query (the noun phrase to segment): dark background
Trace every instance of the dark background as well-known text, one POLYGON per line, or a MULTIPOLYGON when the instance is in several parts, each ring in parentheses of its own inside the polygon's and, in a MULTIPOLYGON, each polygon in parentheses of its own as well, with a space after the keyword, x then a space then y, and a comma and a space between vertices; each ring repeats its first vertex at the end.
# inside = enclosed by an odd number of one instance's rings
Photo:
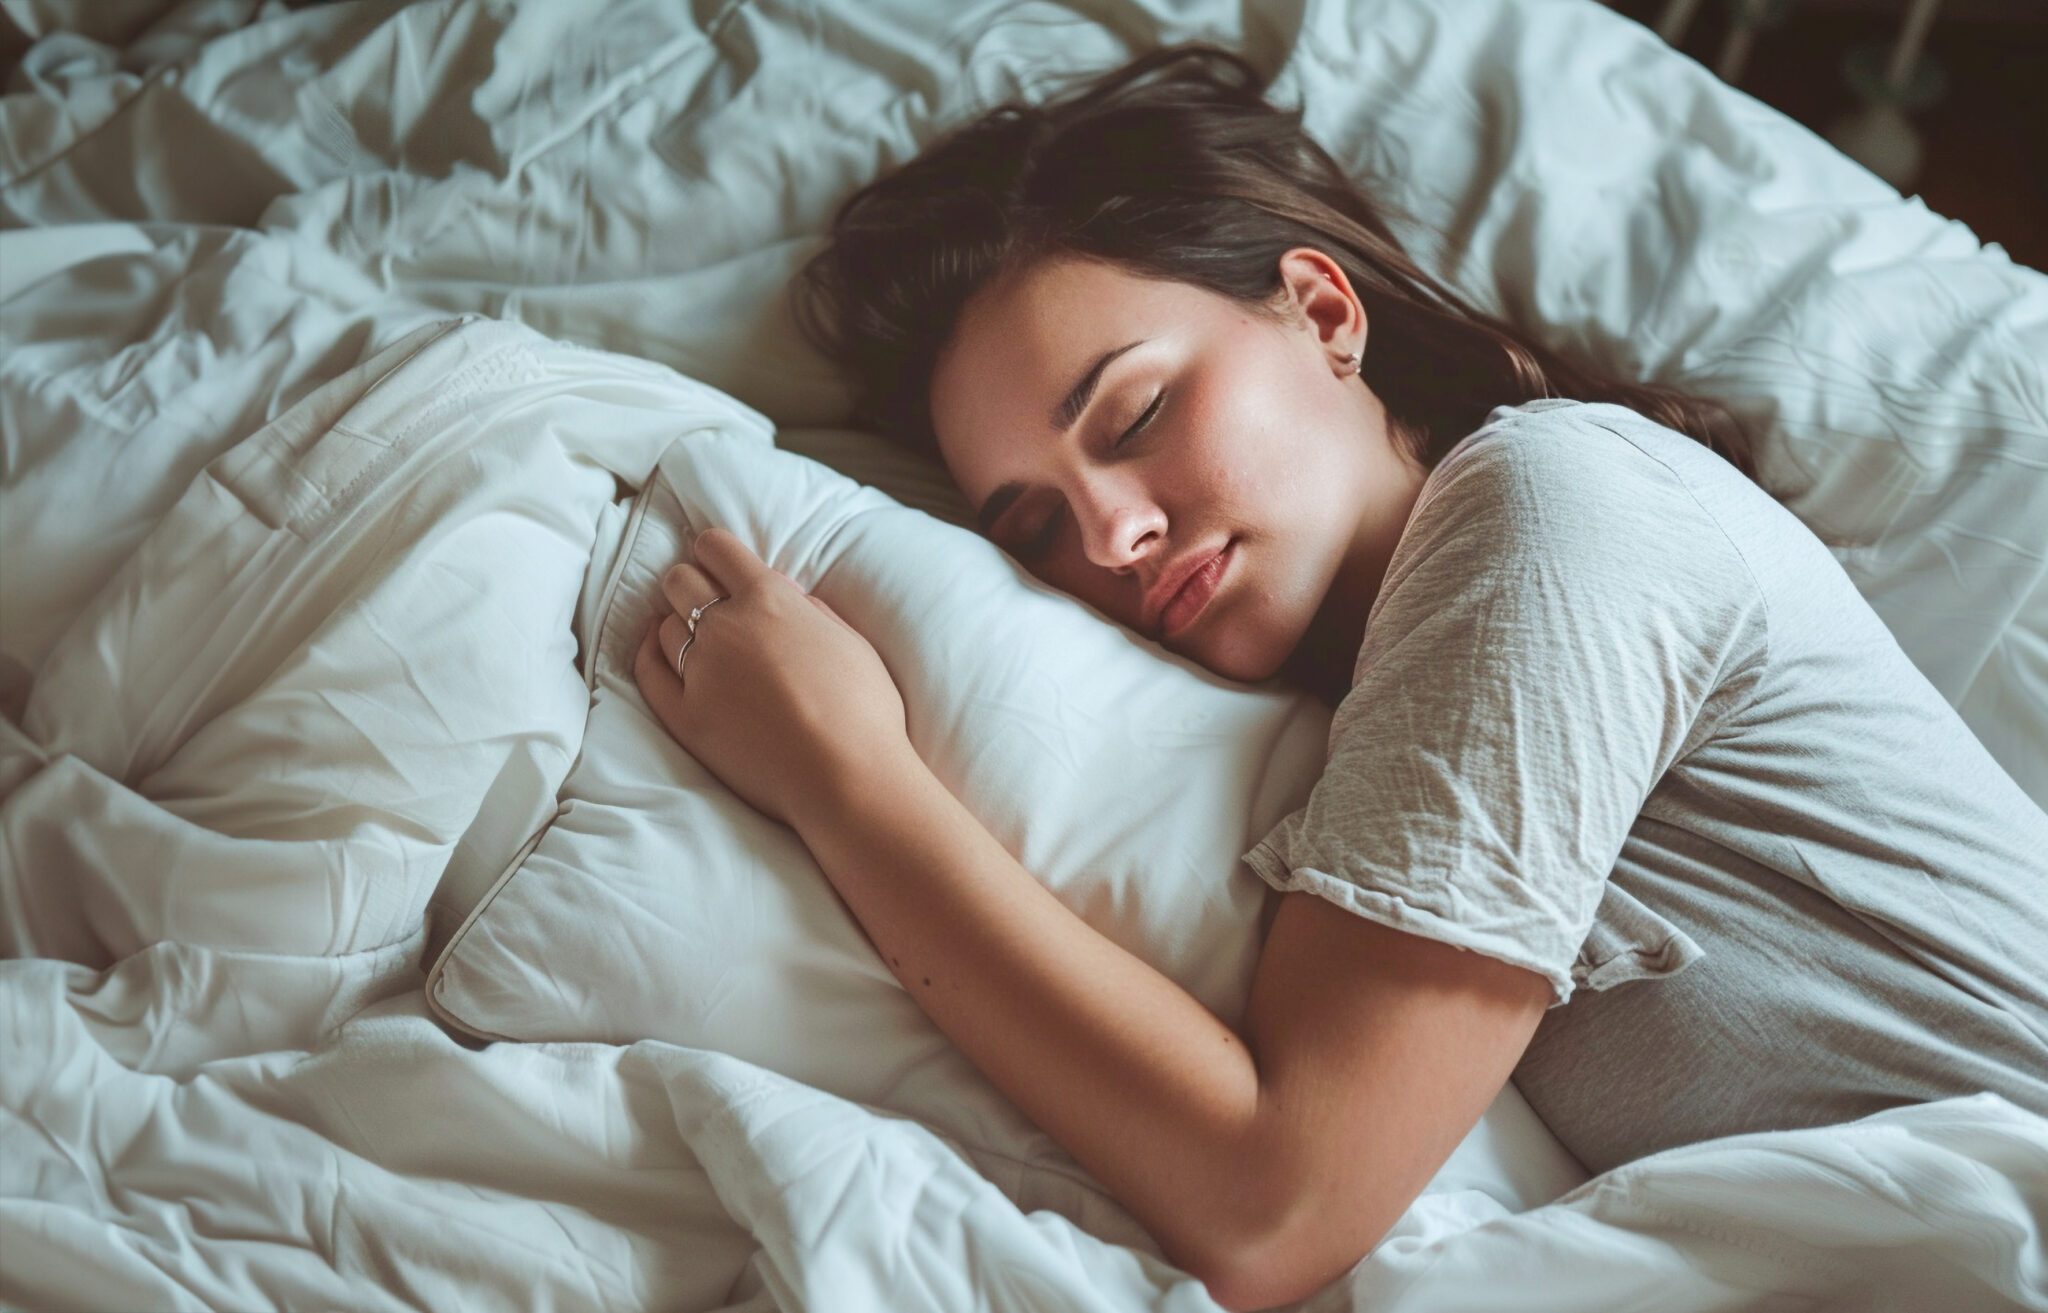
MULTIPOLYGON (((2048 271, 2048 0, 1944 0, 1924 48, 1947 75, 1943 98, 1909 117, 1922 132, 1924 157, 1919 180, 1906 189, 1939 214, 1966 223, 1981 241, 2001 244, 2015 261, 2048 271)), ((1888 53, 1902 22, 1908 0, 1780 0, 1781 21, 1759 33, 1738 87, 1819 132, 1861 104, 1842 72, 1844 56, 1857 45, 1878 44, 1888 53)), ((1711 69, 1717 61, 1736 0, 1704 0, 1679 48, 1711 69)), ((1609 0, 1611 7, 1653 28, 1665 10, 1665 0, 1609 0)))

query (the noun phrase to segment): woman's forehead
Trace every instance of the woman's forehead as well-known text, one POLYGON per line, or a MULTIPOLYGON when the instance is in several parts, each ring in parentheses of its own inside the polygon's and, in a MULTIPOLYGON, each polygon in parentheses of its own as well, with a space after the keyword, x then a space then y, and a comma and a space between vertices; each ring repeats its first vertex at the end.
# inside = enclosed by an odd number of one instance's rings
POLYGON ((1056 256, 994 281, 966 302, 947 347, 936 360, 931 385, 931 414, 942 452, 957 474, 984 434, 1010 445, 1040 434, 1049 442, 1058 433, 1057 419, 1071 417, 1062 406, 1104 359, 1159 336, 1186 329, 1213 297, 1189 285, 1146 278, 1098 261, 1056 256))
POLYGON ((1049 355, 1084 352, 1098 337, 1153 320, 1177 308, 1183 312, 1206 295, 1189 284, 1142 276, 1106 261, 1054 255, 991 281, 965 304, 951 346, 1002 352, 1006 343, 1026 343, 1049 355))

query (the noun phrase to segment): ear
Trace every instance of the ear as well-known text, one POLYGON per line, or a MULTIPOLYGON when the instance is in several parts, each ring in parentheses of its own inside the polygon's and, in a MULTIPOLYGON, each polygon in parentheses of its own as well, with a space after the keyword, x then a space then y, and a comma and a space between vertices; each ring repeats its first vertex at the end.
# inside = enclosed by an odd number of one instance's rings
POLYGON ((1304 326, 1313 333, 1337 373, 1345 376, 1359 371, 1350 359, 1364 357, 1368 325, 1364 309, 1341 266, 1327 254, 1314 248, 1296 247, 1282 254, 1279 265, 1285 304, 1304 321, 1304 326))

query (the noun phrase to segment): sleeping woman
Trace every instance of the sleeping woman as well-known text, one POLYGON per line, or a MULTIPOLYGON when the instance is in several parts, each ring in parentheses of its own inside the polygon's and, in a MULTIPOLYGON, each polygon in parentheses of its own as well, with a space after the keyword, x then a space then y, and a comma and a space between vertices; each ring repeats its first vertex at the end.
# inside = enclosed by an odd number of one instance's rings
POLYGON ((1000 109, 848 199, 801 287, 808 331, 858 381, 865 420, 940 457, 991 537, 1034 575, 1162 646, 1234 681, 1290 677, 1336 704, 1326 769, 1310 798, 1246 856, 1279 898, 1237 1029, 1063 907, 946 791, 910 745, 899 691, 862 635, 718 530, 663 578, 666 611, 638 652, 637 683, 671 735, 742 797, 795 829, 909 993, 987 1075, 1114 1194, 1225 1307, 1259 1308, 1300 1298, 1345 1273, 1408 1207, 1508 1079, 1591 1170, 1717 1135, 1837 1123, 1903 1103, 1988 1091, 2048 1114, 2048 822, 1900 650, 1822 543, 1753 482, 1737 427, 1698 399, 1603 377, 1471 309, 1404 255, 1370 202, 1233 55, 1183 47, 1154 54, 1049 105, 1000 109))

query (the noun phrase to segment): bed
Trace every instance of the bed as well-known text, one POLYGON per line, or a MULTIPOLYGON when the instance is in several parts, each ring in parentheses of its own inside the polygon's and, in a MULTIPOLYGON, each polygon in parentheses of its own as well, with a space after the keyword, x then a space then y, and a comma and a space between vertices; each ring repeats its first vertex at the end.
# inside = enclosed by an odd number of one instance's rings
MULTIPOLYGON (((955 123, 1167 42, 1202 38, 1244 52, 1393 213, 1410 250, 1468 297, 1567 352, 1722 400, 1758 434, 1760 478, 1822 537, 1916 663, 2036 802, 2048 796, 2048 283, 1591 0, 1049 0, 951 5, 754 0, 103 5, 7 0, 0 10, 31 39, 0 99, 0 1278, 0 1304, 26 1308, 1214 1309, 1205 1291, 921 1018, 790 834, 741 807, 659 732, 632 690, 628 660, 653 577, 706 524, 729 526, 868 632, 904 688, 915 741, 945 780, 1079 913, 1234 1018, 1272 905, 1236 856, 1303 797, 1320 764, 1328 712, 1293 690, 1219 682, 1039 587, 973 534, 941 472, 846 426, 848 394, 792 329, 785 289, 842 195, 955 123)), ((2048 1309, 2048 1123, 1989 1094, 1672 1150, 1589 1179, 1509 1087, 1385 1242, 1301 1310, 2048 1309)))

